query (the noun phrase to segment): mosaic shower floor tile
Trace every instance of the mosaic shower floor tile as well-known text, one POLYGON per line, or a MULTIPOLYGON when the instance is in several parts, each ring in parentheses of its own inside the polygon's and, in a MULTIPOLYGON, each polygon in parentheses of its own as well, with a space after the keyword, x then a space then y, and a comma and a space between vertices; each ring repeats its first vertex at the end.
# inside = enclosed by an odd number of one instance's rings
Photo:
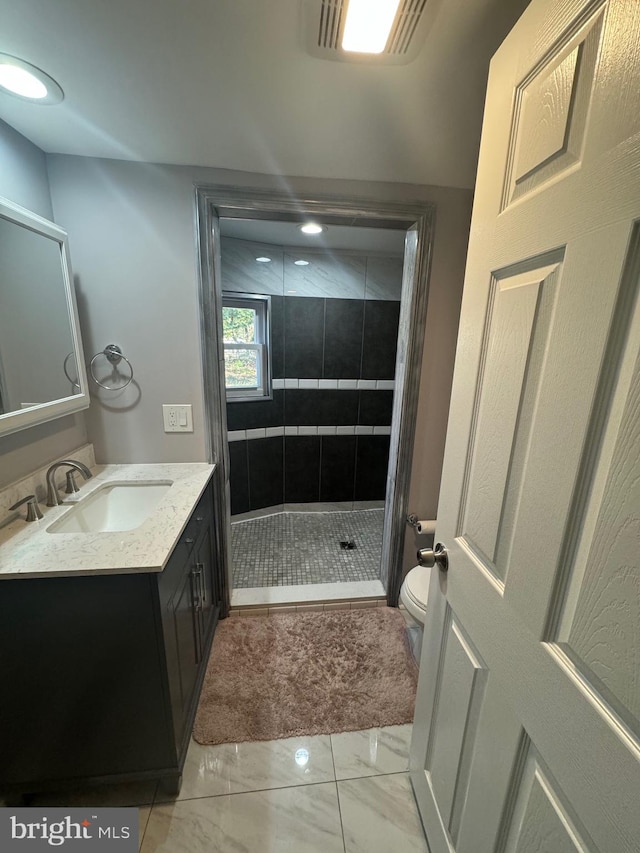
POLYGON ((243 588, 357 581, 371 581, 379 579, 384 512, 383 508, 335 512, 283 512, 243 521, 231 522, 232 579, 234 588, 243 588))

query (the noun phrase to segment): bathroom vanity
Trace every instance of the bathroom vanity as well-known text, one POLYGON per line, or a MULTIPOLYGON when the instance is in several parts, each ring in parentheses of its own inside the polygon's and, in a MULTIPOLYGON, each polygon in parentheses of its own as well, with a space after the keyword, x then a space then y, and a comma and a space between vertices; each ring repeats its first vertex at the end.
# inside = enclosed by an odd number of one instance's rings
MULTIPOLYGON (((215 506, 214 465, 107 466, 77 494, 82 504, 81 528, 89 506, 116 483, 121 487, 167 484, 147 518, 134 529, 112 529, 69 532, 67 520, 79 511, 68 504, 46 510, 44 518, 34 525, 17 520, 0 532, 0 672, 3 680, 0 707, 0 790, 31 792, 88 782, 159 779, 169 794, 179 791, 181 775, 216 623, 226 612, 225 580, 220 573, 221 522, 215 506)), ((109 527, 109 520, 92 523, 109 527)))

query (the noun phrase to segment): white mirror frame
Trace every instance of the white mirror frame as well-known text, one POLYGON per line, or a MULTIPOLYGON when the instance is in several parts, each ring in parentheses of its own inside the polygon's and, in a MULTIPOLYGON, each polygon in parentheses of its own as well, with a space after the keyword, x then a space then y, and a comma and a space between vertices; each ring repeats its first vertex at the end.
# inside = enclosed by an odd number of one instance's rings
POLYGON ((55 224, 20 206, 4 198, 0 198, 0 218, 10 221, 59 244, 61 267, 73 346, 77 369, 78 393, 73 395, 36 405, 22 410, 0 414, 0 436, 8 434, 89 408, 90 401, 75 294, 72 277, 67 233, 55 224))

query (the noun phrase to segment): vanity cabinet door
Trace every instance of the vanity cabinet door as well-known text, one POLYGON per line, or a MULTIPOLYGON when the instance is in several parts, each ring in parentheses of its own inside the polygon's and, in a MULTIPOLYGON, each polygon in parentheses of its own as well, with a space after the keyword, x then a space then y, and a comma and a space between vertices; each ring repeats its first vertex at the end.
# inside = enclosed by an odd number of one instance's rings
POLYGON ((163 572, 158 575, 159 601, 162 615, 165 656, 175 741, 178 753, 182 753, 187 735, 186 730, 194 716, 199 686, 208 657, 214 628, 219 611, 219 582, 214 573, 215 559, 213 551, 214 542, 212 498, 211 489, 207 488, 189 520, 163 572))
POLYGON ((187 564, 182 585, 173 602, 173 618, 176 638, 178 665, 180 678, 181 700, 181 711, 183 716, 188 712, 196 683, 201 656, 201 636, 197 603, 198 591, 198 579, 194 570, 187 564))
POLYGON ((163 571, 158 576, 158 594, 162 617, 165 658, 175 744, 178 755, 183 756, 188 745, 189 733, 195 713, 201 683, 209 656, 215 625, 220 614, 222 581, 216 575, 218 542, 215 529, 211 488, 208 487, 188 521, 163 571))
POLYGON ((195 565, 199 580, 200 602, 200 617, 203 657, 207 652, 208 641, 214 619, 219 611, 219 598, 217 594, 217 586, 215 581, 213 543, 212 529, 209 525, 204 531, 195 549, 195 565))

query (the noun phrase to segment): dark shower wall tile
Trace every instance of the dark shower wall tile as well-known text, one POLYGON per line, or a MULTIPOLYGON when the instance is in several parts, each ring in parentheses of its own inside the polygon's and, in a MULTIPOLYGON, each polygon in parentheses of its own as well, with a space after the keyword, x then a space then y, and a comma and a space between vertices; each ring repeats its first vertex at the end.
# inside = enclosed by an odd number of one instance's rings
POLYGON ((361 378, 370 379, 394 379, 398 326, 400 302, 381 300, 369 300, 365 302, 364 319, 363 352, 361 378))
POLYGON ((355 490, 355 500, 385 500, 386 482, 390 440, 389 436, 357 436, 355 490))
POLYGON ((247 441, 229 442, 230 480, 231 514, 234 515, 249 511, 249 489, 247 447, 247 441))
POLYGON ((317 378, 322 376, 324 324, 324 299, 312 297, 286 297, 284 304, 284 333, 285 353, 284 362, 285 376, 292 378, 317 378))
POLYGON ((265 427, 282 426, 284 413, 284 391, 276 389, 273 393, 273 399, 269 401, 243 402, 227 403, 227 427, 230 431, 265 427))
POLYGON ((284 422, 285 426, 316 425, 321 426, 332 425, 352 425, 356 423, 358 408, 358 391, 324 390, 304 390, 286 389, 285 394, 285 403, 284 422))
POLYGON ((248 441, 250 504, 250 510, 277 505, 283 503, 283 437, 274 437, 263 439, 256 439, 248 441))
POLYGON ((356 440, 356 436, 321 436, 320 498, 321 502, 350 501, 354 500, 354 487, 356 440))
POLYGON ((319 498, 320 470, 320 436, 287 436, 285 440, 285 462, 284 466, 285 474, 284 498, 286 503, 318 502, 319 498))
POLYGON ((359 395, 360 401, 358 423, 362 425, 383 426, 391 425, 392 416, 393 398, 393 391, 380 391, 360 390, 359 395))
POLYGON ((271 296, 271 344, 272 378, 277 379, 284 378, 284 298, 280 296, 271 296))
POLYGON ((358 391, 352 390, 324 390, 316 392, 318 396, 317 407, 318 418, 317 425, 353 425, 357 423, 358 401, 358 391))
POLYGON ((320 392, 315 390, 301 390, 288 389, 284 391, 285 396, 284 411, 284 426, 317 425, 317 397, 320 392))
POLYGON ((359 378, 362 352, 362 342, 364 301, 351 299, 326 299, 323 377, 328 378, 359 378))

